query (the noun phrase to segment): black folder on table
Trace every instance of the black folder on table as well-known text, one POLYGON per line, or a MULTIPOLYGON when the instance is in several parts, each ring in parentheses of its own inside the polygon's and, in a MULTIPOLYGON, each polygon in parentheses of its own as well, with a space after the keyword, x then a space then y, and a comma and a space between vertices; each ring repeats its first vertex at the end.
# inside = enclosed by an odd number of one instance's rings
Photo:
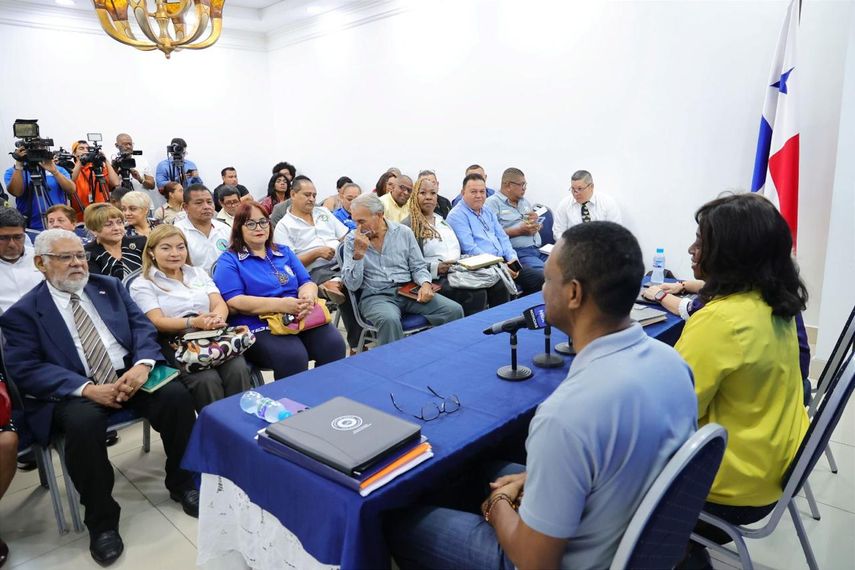
POLYGON ((348 475, 356 476, 403 447, 420 438, 420 426, 345 397, 336 397, 322 404, 268 426, 266 431, 270 437, 348 475))

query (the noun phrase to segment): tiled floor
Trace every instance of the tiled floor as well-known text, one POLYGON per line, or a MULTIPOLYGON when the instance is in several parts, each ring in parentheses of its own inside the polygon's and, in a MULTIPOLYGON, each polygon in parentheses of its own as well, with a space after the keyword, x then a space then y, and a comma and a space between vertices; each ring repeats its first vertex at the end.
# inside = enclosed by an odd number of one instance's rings
MULTIPOLYGON (((142 451, 142 427, 138 424, 121 432, 120 442, 109 451, 116 474, 115 496, 122 508, 120 531, 125 541, 126 551, 112 568, 125 569, 165 570, 191 568, 195 566, 197 521, 185 515, 177 504, 170 500, 162 482, 163 451, 156 433, 152 433, 152 451, 147 454, 142 451)), ((0 535, 9 543, 11 555, 7 566, 24 570, 63 568, 75 569, 98 568, 88 553, 88 533, 58 535, 48 492, 39 486, 37 472, 18 473, 0 504, 0 535)), ((839 474, 831 474, 825 459, 821 460, 810 479, 823 517, 819 522, 811 519, 804 499, 797 500, 821 570, 849 570, 855 567, 855 400, 849 406, 832 439, 832 448, 839 467, 839 474)), ((768 538, 748 544, 755 566, 760 569, 798 569, 807 567, 790 519, 785 516, 777 530, 768 538)), ((731 565, 714 559, 715 568, 729 570, 731 565)), ((62 486, 59 464, 55 461, 55 468, 62 486)))

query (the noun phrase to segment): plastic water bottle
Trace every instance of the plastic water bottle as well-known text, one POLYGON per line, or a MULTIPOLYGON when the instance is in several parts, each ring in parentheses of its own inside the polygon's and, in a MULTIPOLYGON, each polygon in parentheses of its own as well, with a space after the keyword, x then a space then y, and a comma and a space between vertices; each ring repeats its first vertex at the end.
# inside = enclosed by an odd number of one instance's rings
POLYGON ((246 391, 240 399, 240 404, 243 411, 247 413, 252 414, 270 423, 275 423, 284 419, 291 415, 279 401, 264 397, 256 391, 246 391))
POLYGON ((665 277, 664 273, 665 267, 665 257, 663 248, 657 248, 653 260, 653 267, 650 280, 650 284, 658 285, 664 283, 665 277))

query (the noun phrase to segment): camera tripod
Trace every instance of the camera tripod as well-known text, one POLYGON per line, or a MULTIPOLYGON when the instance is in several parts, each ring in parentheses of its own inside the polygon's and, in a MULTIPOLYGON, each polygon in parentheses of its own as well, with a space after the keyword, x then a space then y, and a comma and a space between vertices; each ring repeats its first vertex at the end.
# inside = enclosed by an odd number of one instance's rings
POLYGON ((99 192, 102 196, 104 202, 110 202, 110 191, 109 186, 104 175, 104 163, 100 164, 93 164, 88 177, 89 186, 90 190, 89 203, 92 204, 96 203, 99 192))
POLYGON ((169 179, 178 182, 182 187, 186 187, 186 179, 185 164, 183 158, 176 158, 173 156, 170 161, 170 166, 169 164, 170 172, 169 179))
POLYGON ((24 161, 24 168, 29 177, 29 184, 27 184, 27 191, 31 190, 34 192, 36 201, 42 222, 42 226, 44 229, 48 228, 46 211, 53 205, 51 198, 45 186, 44 177, 44 170, 40 164, 24 161))

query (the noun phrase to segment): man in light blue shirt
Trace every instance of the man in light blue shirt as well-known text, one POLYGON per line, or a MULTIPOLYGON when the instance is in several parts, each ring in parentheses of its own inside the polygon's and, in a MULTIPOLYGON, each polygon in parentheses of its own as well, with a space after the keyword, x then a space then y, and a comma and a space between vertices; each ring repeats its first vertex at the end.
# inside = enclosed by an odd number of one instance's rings
POLYGON ((542 224, 538 223, 538 216, 530 202, 524 197, 527 187, 524 173, 516 168, 508 168, 503 172, 500 191, 487 199, 484 205, 494 212, 505 232, 508 236, 521 264, 524 266, 542 270, 547 256, 538 250, 542 244, 539 232, 542 224))
POLYGON ((164 160, 158 163, 156 170, 156 185, 158 189, 162 189, 167 182, 173 181, 182 184, 185 188, 193 184, 203 184, 197 167, 193 162, 184 158, 186 154, 187 144, 184 139, 175 137, 171 140, 170 147, 175 151, 170 158, 164 160), (177 163, 175 157, 180 157, 183 167, 177 163))
POLYGON ((486 182, 480 174, 472 173, 464 177, 461 201, 448 214, 447 221, 457 236, 463 254, 470 255, 489 254, 501 257, 506 261, 515 281, 524 294, 529 294, 540 290, 543 284, 543 270, 524 266, 519 263, 518 257, 506 233, 492 209, 484 207, 486 199, 486 182))
POLYGON ((593 222, 572 227, 555 246, 547 262, 544 295, 547 321, 571 336, 578 351, 566 378, 538 408, 528 430, 526 466, 506 464, 490 485, 491 493, 482 505, 481 514, 431 506, 407 510, 389 521, 387 538, 400 567, 407 568, 417 562, 420 567, 537 568, 608 568, 636 507, 670 458, 697 429, 697 405, 691 370, 674 349, 647 336, 629 316, 644 270, 639 244, 628 230, 612 222, 593 222))
POLYGON ((402 313, 414 313, 423 315, 431 325, 437 326, 464 316, 462 307, 457 303, 432 291, 430 273, 412 231, 408 228, 384 218, 384 206, 376 194, 365 194, 354 199, 351 204, 351 215, 358 228, 349 233, 345 239, 342 263, 342 280, 349 291, 360 291, 359 310, 363 316, 378 328, 378 346, 403 338, 401 318, 402 313), (419 286, 416 300, 398 294, 398 289, 403 285, 411 282, 419 286))

